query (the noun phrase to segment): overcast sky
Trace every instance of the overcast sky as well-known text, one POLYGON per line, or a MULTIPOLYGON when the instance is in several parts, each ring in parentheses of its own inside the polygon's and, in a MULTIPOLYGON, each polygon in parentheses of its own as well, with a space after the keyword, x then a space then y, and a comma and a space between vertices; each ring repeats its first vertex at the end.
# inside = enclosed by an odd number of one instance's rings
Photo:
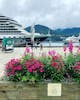
POLYGON ((0 14, 10 17, 14 19, 24 26, 28 26, 34 23, 37 24, 41 24, 55 29, 56 28, 74 27, 80 27, 80 0, 0 0, 0 14))

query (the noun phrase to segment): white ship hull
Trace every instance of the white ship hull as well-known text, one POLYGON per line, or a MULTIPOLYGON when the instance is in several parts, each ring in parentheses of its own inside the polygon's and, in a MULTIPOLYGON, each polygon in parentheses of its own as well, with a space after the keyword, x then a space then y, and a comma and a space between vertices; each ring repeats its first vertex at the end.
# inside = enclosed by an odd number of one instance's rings
POLYGON ((77 37, 73 36, 71 37, 69 37, 64 40, 66 42, 67 42, 71 41, 75 43, 80 42, 80 36, 77 37))

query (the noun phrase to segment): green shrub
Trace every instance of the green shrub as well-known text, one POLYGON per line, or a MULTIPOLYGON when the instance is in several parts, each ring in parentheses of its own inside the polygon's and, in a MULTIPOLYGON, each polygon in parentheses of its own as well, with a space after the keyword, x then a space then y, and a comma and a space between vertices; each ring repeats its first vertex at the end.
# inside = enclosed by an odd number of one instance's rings
POLYGON ((80 83, 80 73, 79 75, 80 72, 80 68, 79 70, 80 62, 79 64, 80 60, 80 53, 78 53, 74 55, 70 53, 64 60, 65 69, 65 73, 67 73, 70 77, 71 78, 79 83, 80 83), (76 69, 77 67, 77 71, 76 69))
POLYGON ((19 61, 21 60, 15 59, 13 59, 7 63, 6 66, 6 74, 8 78, 8 80, 18 82, 18 81, 25 82, 30 82, 34 83, 38 81, 42 80, 43 76, 44 68, 43 69, 43 64, 39 61, 35 59, 32 59, 26 60, 23 64, 19 61))
POLYGON ((71 78, 75 80, 76 82, 80 83, 80 53, 78 53, 75 55, 74 55, 71 53, 63 59, 61 55, 57 54, 55 51, 51 51, 51 53, 49 50, 49 55, 47 55, 39 57, 36 58, 33 54, 29 53, 28 54, 29 50, 28 48, 27 50, 27 54, 26 54, 20 59, 11 59, 6 65, 6 75, 8 80, 16 82, 29 82, 33 83, 46 80, 51 80, 53 82, 61 82, 64 78, 66 74, 67 78, 71 78))
POLYGON ((53 55, 51 56, 47 56, 40 58, 40 61, 43 63, 44 67, 44 77, 47 81, 48 79, 53 81, 54 82, 60 82, 63 78, 63 69, 64 65, 62 61, 61 56, 57 55, 53 55))
POLYGON ((51 74, 49 73, 51 73, 49 69, 50 68, 51 58, 50 56, 43 56, 45 57, 40 57, 39 60, 43 63, 44 67, 44 75, 43 75, 45 79, 50 79, 51 75, 50 77, 51 74))
POLYGON ((74 66, 71 67, 72 72, 71 77, 76 81, 79 83, 80 83, 80 62, 76 62, 74 65, 74 66))

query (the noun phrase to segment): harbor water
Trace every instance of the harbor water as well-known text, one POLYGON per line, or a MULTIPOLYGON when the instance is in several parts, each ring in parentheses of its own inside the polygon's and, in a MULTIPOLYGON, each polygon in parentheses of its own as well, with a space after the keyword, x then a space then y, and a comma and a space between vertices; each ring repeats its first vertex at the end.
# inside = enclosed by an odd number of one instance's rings
MULTIPOLYGON (((49 46, 52 47, 50 46, 55 47, 63 47, 65 45, 64 42, 60 41, 58 42, 42 42, 40 43, 44 46, 49 46)), ((75 42, 77 43, 73 43, 73 46, 79 46, 80 44, 79 42, 75 42)), ((66 45, 68 45, 67 43, 66 45)))

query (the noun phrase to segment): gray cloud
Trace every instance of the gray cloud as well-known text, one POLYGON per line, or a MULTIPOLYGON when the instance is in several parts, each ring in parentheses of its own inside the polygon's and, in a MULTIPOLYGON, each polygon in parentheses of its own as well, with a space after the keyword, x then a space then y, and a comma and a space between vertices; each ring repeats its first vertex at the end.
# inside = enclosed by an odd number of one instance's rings
POLYGON ((16 20, 24 26, 28 26, 32 24, 33 23, 38 24, 42 24, 48 26, 52 28, 56 28, 69 27, 79 27, 80 25, 80 12, 79 14, 80 10, 80 0, 12 0, 14 1, 10 0, 0 0, 0 10, 1 14, 6 15, 4 16, 8 16, 16 20))

